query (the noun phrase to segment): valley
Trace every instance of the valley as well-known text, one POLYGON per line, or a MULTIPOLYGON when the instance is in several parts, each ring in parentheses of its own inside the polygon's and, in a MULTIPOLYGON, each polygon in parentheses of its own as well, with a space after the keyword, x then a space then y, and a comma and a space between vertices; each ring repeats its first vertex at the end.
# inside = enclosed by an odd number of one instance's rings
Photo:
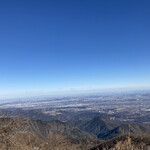
POLYGON ((142 143, 143 148, 145 145, 145 150, 149 150, 150 140, 149 142, 150 132, 150 110, 149 112, 150 104, 150 93, 147 91, 143 92, 106 94, 85 96, 50 98, 38 99, 40 98, 30 99, 29 100, 25 99, 8 102, 6 101, 1 101, 0 117, 0 125, 1 129, 0 138, 1 136, 0 145, 2 150, 6 150, 5 146, 12 147, 12 141, 19 146, 23 144, 27 149, 52 150, 58 149, 59 150, 67 150, 69 146, 74 150, 100 150, 109 149, 107 145, 112 145, 110 149, 120 146, 118 143, 123 143, 120 145, 124 145, 124 149, 119 149, 124 150, 126 144, 134 149, 140 150, 141 142, 139 139, 146 139, 142 143), (5 138, 8 140, 8 146, 3 143, 5 138), (137 148, 135 142, 140 142, 137 148), (21 137, 26 137, 25 141, 21 137), (127 140, 130 139, 130 142, 127 140), (11 139, 7 139, 8 137, 11 139))

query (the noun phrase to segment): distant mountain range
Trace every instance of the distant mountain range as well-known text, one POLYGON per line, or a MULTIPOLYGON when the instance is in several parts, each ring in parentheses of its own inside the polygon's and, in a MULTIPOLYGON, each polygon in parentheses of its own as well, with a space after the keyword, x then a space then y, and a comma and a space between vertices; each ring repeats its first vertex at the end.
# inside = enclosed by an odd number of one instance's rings
POLYGON ((123 124, 120 122, 115 121, 108 118, 102 117, 95 117, 95 118, 82 124, 80 124, 79 128, 82 130, 95 135, 97 138, 104 139, 109 139, 122 135, 129 134, 144 135, 150 134, 150 125, 140 124, 123 124))
POLYGON ((108 118, 100 117, 96 117, 91 120, 86 122, 79 126, 79 128, 85 131, 95 135, 99 138, 103 137, 103 134, 107 133, 107 132, 116 127, 118 127, 116 126, 120 123, 111 120, 108 118))
POLYGON ((0 149, 3 150, 9 149, 10 150, 18 150, 16 149, 23 150, 90 150, 88 149, 97 150, 108 150, 106 149, 114 150, 112 149, 119 150, 126 150, 125 147, 131 148, 136 150, 140 150, 142 146, 146 149, 143 150, 148 150, 150 143, 150 125, 146 124, 123 124, 113 119, 102 116, 96 117, 90 120, 86 121, 84 120, 75 122, 75 124, 70 125, 67 123, 56 120, 45 121, 43 120, 31 120, 23 117, 21 115, 17 117, 10 117, 4 116, 0 118, 0 149))

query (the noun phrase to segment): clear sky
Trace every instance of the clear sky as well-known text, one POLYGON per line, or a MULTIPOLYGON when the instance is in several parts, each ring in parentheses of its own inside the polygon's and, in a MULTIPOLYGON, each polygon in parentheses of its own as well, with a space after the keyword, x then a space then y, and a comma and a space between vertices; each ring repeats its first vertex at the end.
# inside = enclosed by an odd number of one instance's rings
POLYGON ((0 96, 13 93, 47 91, 80 90, 109 88, 130 87, 142 88, 150 86, 150 0, 62 0, 4 0, 0 2, 0 96))

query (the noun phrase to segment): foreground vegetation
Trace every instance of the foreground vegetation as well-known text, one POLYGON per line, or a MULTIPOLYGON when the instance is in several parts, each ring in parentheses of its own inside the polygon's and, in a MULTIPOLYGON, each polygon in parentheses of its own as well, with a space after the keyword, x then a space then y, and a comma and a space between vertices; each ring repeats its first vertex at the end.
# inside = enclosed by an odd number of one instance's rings
MULTIPOLYGON (((21 116, 20 117, 12 118, 4 116, 0 118, 0 150, 91 150, 146 150, 150 150, 150 136, 146 134, 142 134, 140 137, 138 134, 123 134, 123 132, 119 132, 115 129, 116 134, 113 132, 114 137, 106 140, 99 139, 93 134, 90 132, 96 128, 99 133, 98 127, 100 127, 106 130, 110 124, 107 124, 107 128, 104 128, 104 122, 108 121, 103 118, 103 122, 99 120, 100 124, 92 128, 91 122, 88 123, 92 129, 88 132, 83 131, 78 128, 59 121, 42 121, 38 120, 36 121, 32 121, 28 119, 21 116), (120 133, 121 135, 117 134, 120 133)), ((143 129, 139 131, 139 127, 135 127, 135 131, 143 132, 145 128, 141 128, 143 129)), ((127 125, 124 131, 128 131, 127 125)), ((136 126, 132 125, 131 129, 136 126)), ((86 131, 88 128, 86 125, 86 131)), ((93 120, 92 123, 94 126, 93 120)), ((83 124, 82 127, 83 129, 83 124)), ((120 127, 119 130, 120 131, 120 127)))

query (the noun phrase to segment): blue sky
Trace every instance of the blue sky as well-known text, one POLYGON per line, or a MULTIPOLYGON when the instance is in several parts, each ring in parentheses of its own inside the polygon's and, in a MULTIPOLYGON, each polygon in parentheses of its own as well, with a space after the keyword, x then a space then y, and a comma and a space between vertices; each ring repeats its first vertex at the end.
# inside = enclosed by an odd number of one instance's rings
POLYGON ((150 31, 150 0, 127 0, 123 1, 119 0, 49 0, 6 0, 4 1, 0 1, 0 95, 6 95, 10 93, 15 93, 39 91, 48 91, 81 90, 113 88, 135 87, 137 88, 150 87, 150 31))

